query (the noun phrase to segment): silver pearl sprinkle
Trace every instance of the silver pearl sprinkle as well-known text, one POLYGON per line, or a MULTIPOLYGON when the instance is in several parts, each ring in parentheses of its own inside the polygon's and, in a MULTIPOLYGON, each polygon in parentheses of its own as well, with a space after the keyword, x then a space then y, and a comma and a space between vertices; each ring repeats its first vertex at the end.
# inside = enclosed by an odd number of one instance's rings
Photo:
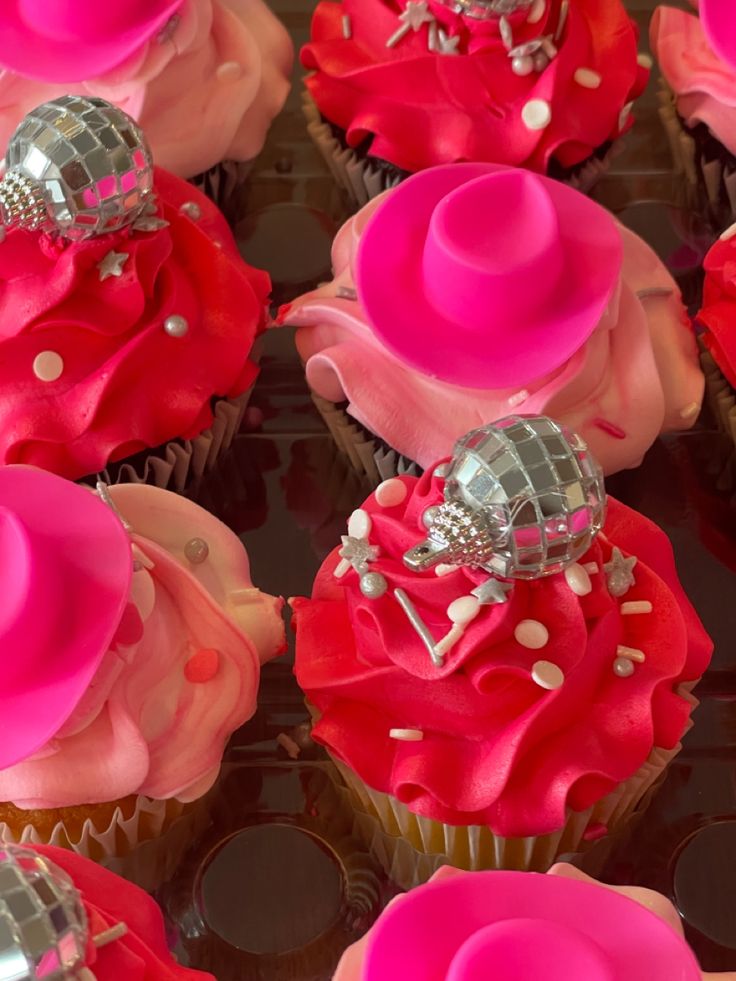
POLYGON ((184 552, 185 556, 190 563, 197 565, 205 562, 209 554, 209 548, 208 544, 204 539, 195 537, 187 542, 184 548, 184 552))
POLYGON ((369 599, 378 599, 386 593, 388 586, 387 580, 382 574, 375 572, 370 572, 361 576, 360 581, 360 589, 364 596, 369 599))
POLYGON ((193 221, 198 221, 201 217, 201 208, 195 201, 187 201, 180 208, 180 213, 188 217, 193 221))
POLYGON ((635 667, 632 661, 623 657, 617 657, 613 663, 613 672, 619 677, 624 678, 629 677, 634 673, 635 667))
POLYGON ((425 510, 422 516, 422 522, 426 528, 430 528, 436 519, 439 512, 439 506, 435 505, 430 507, 425 510))
POLYGON ((188 321, 182 315, 174 315, 167 317, 164 323, 164 331, 170 336, 176 338, 182 338, 188 333, 189 327, 188 321))
POLYGON ((535 71, 539 73, 543 72, 549 66, 549 58, 544 52, 540 51, 535 54, 533 58, 533 66, 535 71))
POLYGON ((523 56, 517 56, 512 59, 511 67, 514 74, 522 77, 531 74, 534 68, 534 62, 531 56, 527 55, 523 56))

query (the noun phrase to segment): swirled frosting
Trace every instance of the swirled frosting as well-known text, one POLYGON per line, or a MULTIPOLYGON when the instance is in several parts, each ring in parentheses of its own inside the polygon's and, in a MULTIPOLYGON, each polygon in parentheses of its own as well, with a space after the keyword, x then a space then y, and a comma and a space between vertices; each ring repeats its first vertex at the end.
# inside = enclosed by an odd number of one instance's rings
MULTIPOLYGON (((522 166, 546 172, 552 159, 569 169, 630 127, 629 103, 644 90, 649 72, 637 63, 637 32, 620 1, 572 0, 561 34, 554 42, 557 52, 543 71, 519 75, 512 72, 512 60, 500 34, 498 17, 484 22, 452 13, 452 5, 428 0, 434 26, 426 22, 390 46, 386 43, 402 25, 399 16, 407 7, 405 0, 344 0, 338 3, 322 1, 314 13, 310 40, 300 55, 310 73, 305 82, 323 117, 346 131, 348 145, 356 147, 370 139, 369 154, 410 171, 458 161, 482 161, 522 166), (552 111, 549 124, 525 124, 526 105, 537 106, 540 99, 552 111), (448 54, 429 49, 434 28, 441 28, 447 38, 448 54)), ((547 0, 508 16, 515 47, 556 35, 560 21, 561 0, 547 0)))
POLYGON ((730 238, 715 243, 706 256, 704 262, 705 278, 703 292, 703 305, 697 316, 698 322, 705 328, 702 338, 717 364, 732 386, 736 387, 736 239, 730 238))
POLYGON ((719 57, 710 46, 702 26, 696 14, 664 6, 656 8, 650 27, 650 41, 663 75, 675 95, 678 112, 689 126, 705 123, 713 134, 727 149, 736 155, 736 71, 719 57))
POLYGON ((260 664, 283 651, 282 601, 261 592, 252 585, 248 557, 239 539, 212 515, 182 497, 150 486, 128 484, 108 488, 114 504, 131 528, 134 568, 130 599, 113 642, 90 685, 60 730, 32 757, 0 771, 0 798, 26 810, 111 802, 134 793, 160 799, 197 800, 215 781, 227 739, 255 712, 260 664), (194 563, 187 558, 185 546, 194 538, 204 539, 209 550, 205 561, 194 563))
POLYGON ((4 147, 26 113, 40 104, 65 94, 96 95, 118 105, 140 123, 150 141, 157 164, 180 176, 191 177, 226 159, 250 161, 262 148, 269 125, 281 109, 289 91, 294 50, 287 32, 263 0, 186 0, 179 13, 176 29, 146 43, 135 55, 105 76, 82 83, 43 83, 4 70, 0 75, 0 143, 4 147))
POLYGON ((652 250, 632 232, 619 225, 624 244, 624 263, 620 289, 604 318, 585 344, 559 369, 541 378, 529 378, 523 389, 489 390, 453 385, 427 375, 397 358, 373 333, 359 301, 344 298, 355 294, 356 257, 362 231, 383 198, 376 198, 343 226, 333 245, 334 280, 283 309, 278 322, 297 327, 296 340, 311 389, 330 402, 348 402, 348 412, 364 426, 402 454, 424 467, 451 451, 454 442, 471 429, 516 411, 528 414, 547 413, 582 435, 607 473, 637 466, 660 432, 685 429, 693 424, 700 409, 704 385, 693 333, 676 284, 652 250))
POLYGON ((109 463, 176 438, 194 438, 212 423, 212 397, 239 395, 252 384, 258 369, 248 358, 256 335, 265 327, 265 308, 271 284, 267 275, 244 264, 222 215, 203 195, 181 180, 157 169, 155 183, 158 196, 158 213, 145 216, 144 226, 156 217, 153 230, 134 229, 65 245, 39 233, 12 229, 0 249, 0 462, 33 464, 74 480, 100 470, 109 463), (169 317, 180 317, 178 337, 163 328, 169 317), (181 208, 191 202, 196 211, 181 208))
POLYGON ((373 522, 368 541, 378 550, 368 567, 384 577, 389 588, 376 600, 364 596, 355 570, 337 579, 338 549, 326 559, 316 578, 311 599, 292 600, 297 637, 296 670, 298 682, 320 714, 312 735, 372 788, 392 795, 416 813, 450 825, 485 825, 504 838, 546 834, 563 828, 568 810, 584 811, 641 768, 654 747, 673 748, 684 731, 690 707, 677 691, 679 684, 699 678, 708 662, 712 646, 678 581, 667 537, 646 519, 611 498, 605 529, 576 568, 574 581, 564 573, 532 582, 517 582, 506 603, 481 604, 437 667, 393 592, 402 588, 436 642, 451 631, 450 604, 469 595, 488 575, 466 566, 414 574, 403 564, 403 554, 426 536, 423 513, 443 500, 443 480, 428 471, 422 478, 399 478, 408 493, 402 503, 381 507, 375 493, 361 506, 373 522), (619 599, 609 591, 606 564, 636 555, 635 582, 619 599), (613 667, 622 647, 645 653, 630 677, 619 677, 613 667), (391 737, 392 730, 416 730, 422 735, 415 742, 391 737), (622 602, 644 602, 632 615, 622 602))

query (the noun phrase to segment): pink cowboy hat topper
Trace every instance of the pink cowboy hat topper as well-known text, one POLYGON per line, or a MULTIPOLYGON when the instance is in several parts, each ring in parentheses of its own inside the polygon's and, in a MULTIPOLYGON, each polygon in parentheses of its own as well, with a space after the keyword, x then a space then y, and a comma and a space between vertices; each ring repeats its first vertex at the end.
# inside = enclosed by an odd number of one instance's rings
POLYGON ((617 288, 622 264, 623 243, 615 221, 602 207, 566 185, 530 172, 489 164, 453 164, 420 172, 389 192, 363 231, 355 269, 359 297, 374 334, 401 360, 428 375, 450 383, 473 388, 517 388, 558 368, 593 334, 617 288))
POLYGON ((128 600, 132 569, 130 540, 118 516, 88 489, 36 468, 21 466, 0 466, 0 718, 3 727, 0 742, 0 770, 27 758, 46 744, 68 719, 88 687, 117 632, 128 600))
POLYGON ((716 54, 731 66, 736 67, 736 3, 732 0, 700 0, 699 7, 701 22, 710 45, 716 54))
POLYGON ((96 0, 2 0, 0 7, 0 65, 23 76, 47 82, 76 82, 90 79, 116 68, 160 31, 183 4, 184 0, 119 0, 115 2, 96 0))

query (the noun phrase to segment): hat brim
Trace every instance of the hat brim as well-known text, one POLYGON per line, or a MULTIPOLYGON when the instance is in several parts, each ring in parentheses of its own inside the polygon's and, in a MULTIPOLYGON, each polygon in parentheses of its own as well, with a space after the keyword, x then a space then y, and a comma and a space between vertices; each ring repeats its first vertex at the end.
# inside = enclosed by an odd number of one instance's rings
POLYGON ((106 42, 57 41, 39 34, 32 35, 20 16, 17 7, 17 0, 6 0, 6 8, 0 18, 0 66, 28 78, 44 82, 69 83, 85 81, 104 74, 120 65, 140 47, 161 29, 182 4, 182 0, 152 0, 151 9, 145 21, 136 25, 135 29, 120 33, 106 42))
POLYGON ((64 622, 53 639, 54 648, 40 665, 29 660, 26 671, 19 674, 11 690, 0 681, 0 716, 3 734, 0 743, 0 770, 15 764, 42 748, 69 718, 94 676, 115 635, 129 597, 132 572, 131 542, 118 516, 86 488, 36 468, 19 465, 0 467, 0 504, 19 514, 26 525, 48 542, 49 549, 57 549, 70 559, 65 566, 64 622))
POLYGON ((388 194, 369 222, 360 241, 356 275, 360 301, 373 331, 393 354, 428 376, 470 388, 518 388, 560 367, 587 339, 595 329, 618 285, 623 259, 622 239, 613 218, 600 206, 565 184, 540 176, 558 211, 568 213, 560 225, 563 266, 570 278, 554 307, 532 322, 503 323, 485 335, 472 327, 445 319, 427 299, 421 284, 421 266, 424 244, 432 212, 441 199, 461 185, 482 176, 511 169, 495 164, 453 164, 417 173, 388 194), (403 214, 411 216, 410 221, 398 221, 403 214))
POLYGON ((736 11, 733 0, 700 0, 699 7, 700 20, 709 43, 718 56, 731 66, 736 68, 736 11))

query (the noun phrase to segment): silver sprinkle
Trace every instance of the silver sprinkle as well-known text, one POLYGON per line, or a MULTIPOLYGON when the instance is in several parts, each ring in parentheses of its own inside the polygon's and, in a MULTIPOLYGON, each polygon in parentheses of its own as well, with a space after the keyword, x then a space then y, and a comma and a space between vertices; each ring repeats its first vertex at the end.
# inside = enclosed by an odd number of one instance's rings
POLYGON ((611 595, 617 597, 624 596, 635 583, 633 571, 638 559, 633 555, 625 559, 618 547, 613 547, 610 561, 604 564, 604 571, 607 575, 607 586, 611 595))
POLYGON ((347 535, 341 537, 342 547, 338 553, 341 559, 347 561, 360 575, 365 572, 369 563, 376 560, 380 553, 379 547, 371 545, 368 540, 347 535))
POLYGON ((388 588, 388 583, 386 579, 382 574, 375 572, 368 572, 361 576, 359 583, 362 594, 369 599, 377 599, 384 595, 388 588))
POLYGON ((634 663, 629 659, 622 657, 616 657, 613 663, 613 670, 616 675, 623 678, 633 675, 635 668, 634 663))
POLYGON ((175 13, 169 19, 159 33, 157 37, 158 43, 163 44, 170 40, 173 36, 178 28, 181 21, 181 18, 179 14, 175 13))
POLYGON ((427 508, 423 513, 422 518, 422 522, 425 528, 430 528, 434 522, 440 510, 439 506, 435 505, 427 508))
POLYGON ((170 336, 176 338, 182 338, 188 333, 189 325, 185 317, 178 315, 170 315, 165 321, 163 326, 166 333, 170 336))
POLYGON ((336 298, 338 298, 353 301, 357 301, 357 290, 353 288, 344 286, 339 286, 336 291, 336 298))
POLYGON ((103 282, 111 277, 121 277, 123 274, 123 268, 129 257, 129 254, 124 252, 118 253, 113 249, 105 255, 101 261, 97 263, 97 267, 99 274, 99 281, 103 282))
POLYGON ((344 39, 348 39, 348 40, 352 38, 352 25, 351 18, 349 14, 344 14, 342 18, 342 31, 344 39))
POLYGON ((511 26, 505 15, 502 15, 499 20, 499 30, 502 41, 507 50, 511 50, 514 46, 513 37, 513 31, 511 26))
POLYGON ((438 33, 439 41, 439 53, 446 55, 456 55, 459 53, 457 49, 459 44, 460 38, 459 36, 449 36, 440 28, 438 33))
POLYGON ((428 50, 435 52, 439 49, 438 27, 436 22, 432 22, 429 26, 428 33, 428 50))
POLYGON ((148 215, 155 215, 159 212, 157 198, 155 194, 153 194, 146 204, 144 208, 142 213, 148 215))
POLYGON ((155 232, 169 226, 169 222, 159 217, 153 216, 143 216, 136 221, 133 225, 133 230, 149 233, 155 232))
POLYGON ((554 37, 555 42, 559 41, 564 30, 569 10, 569 0, 562 0, 558 22, 554 37))
POLYGON ((444 663, 444 657, 438 654, 435 647, 435 642, 429 630, 411 601, 403 589, 398 588, 394 590, 394 596, 405 613, 411 625, 425 645, 435 666, 442 667, 444 663))
POLYGON ((209 547, 207 542, 203 538, 196 537, 189 540, 184 547, 184 552, 185 556, 189 562, 195 565, 201 564, 206 561, 209 555, 209 547))
POLYGON ((492 577, 471 590, 471 595, 475 596, 481 605, 487 605, 500 604, 508 602, 508 594, 513 588, 513 584, 500 581, 492 577))
POLYGON ((404 24, 396 30, 394 34, 390 36, 385 45, 388 48, 394 47, 411 29, 407 24, 404 24))
POLYGON ((440 478, 446 478, 449 472, 451 465, 447 463, 437 466, 433 471, 433 476, 440 478))
POLYGON ((180 209, 180 213, 191 219, 193 221, 198 221, 201 217, 201 208, 195 201, 188 201, 181 205, 180 209))

